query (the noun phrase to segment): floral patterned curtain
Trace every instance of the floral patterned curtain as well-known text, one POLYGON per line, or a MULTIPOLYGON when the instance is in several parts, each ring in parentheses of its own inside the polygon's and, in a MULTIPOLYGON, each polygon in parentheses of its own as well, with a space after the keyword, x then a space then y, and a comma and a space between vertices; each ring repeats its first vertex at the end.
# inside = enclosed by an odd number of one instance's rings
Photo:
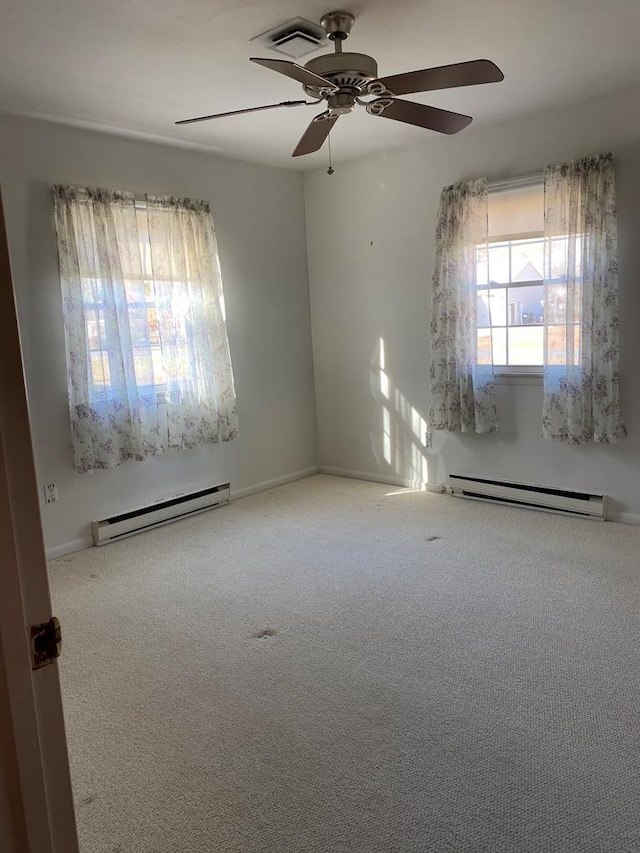
POLYGON ((432 283, 432 307, 430 347, 430 393, 429 424, 432 429, 441 430, 484 433, 497 431, 497 414, 491 349, 479 356, 477 338, 476 254, 478 247, 488 243, 488 195, 486 179, 446 186, 441 194, 435 240, 435 262, 432 283))
POLYGON ((616 206, 613 161, 611 153, 547 167, 544 174, 545 196, 545 359, 544 369, 543 436, 572 444, 582 444, 591 442, 614 443, 625 433, 619 402, 618 343, 619 312, 618 306, 616 206))
POLYGON ((238 420, 232 368, 225 322, 223 292, 216 240, 209 205, 204 202, 164 197, 146 196, 150 251, 164 377, 168 427, 168 447, 178 449, 189 448, 208 442, 226 441, 236 437, 238 420))
POLYGON ((237 435, 237 413, 232 371, 223 312, 222 287, 211 215, 207 203, 148 196, 145 205, 137 206, 132 194, 55 186, 54 197, 64 315, 70 409, 75 468, 81 472, 114 467, 130 459, 141 460, 173 448, 185 448, 208 442, 229 440, 237 435))

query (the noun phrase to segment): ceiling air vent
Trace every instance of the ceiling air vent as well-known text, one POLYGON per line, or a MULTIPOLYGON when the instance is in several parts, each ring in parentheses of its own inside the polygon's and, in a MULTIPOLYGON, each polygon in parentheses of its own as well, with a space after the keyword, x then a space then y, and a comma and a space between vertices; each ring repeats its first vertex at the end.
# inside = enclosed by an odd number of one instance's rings
POLYGON ((252 39, 268 49, 278 52, 294 59, 298 59, 315 51, 321 46, 328 43, 324 30, 319 26, 301 17, 297 17, 257 36, 252 39))

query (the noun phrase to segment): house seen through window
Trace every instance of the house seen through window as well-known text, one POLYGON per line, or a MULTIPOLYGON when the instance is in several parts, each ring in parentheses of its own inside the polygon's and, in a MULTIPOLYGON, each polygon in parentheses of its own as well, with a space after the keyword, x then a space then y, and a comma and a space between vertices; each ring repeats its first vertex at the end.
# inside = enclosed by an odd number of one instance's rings
POLYGON ((564 235, 544 237, 544 188, 541 184, 494 192, 489 194, 489 242, 476 247, 475 269, 477 296, 477 342, 479 363, 492 363, 499 372, 542 372, 545 347, 549 356, 559 363, 579 359, 580 340, 579 299, 569 299, 565 273, 570 242, 564 235), (566 324, 572 325, 574 345, 570 353, 566 352, 566 324))

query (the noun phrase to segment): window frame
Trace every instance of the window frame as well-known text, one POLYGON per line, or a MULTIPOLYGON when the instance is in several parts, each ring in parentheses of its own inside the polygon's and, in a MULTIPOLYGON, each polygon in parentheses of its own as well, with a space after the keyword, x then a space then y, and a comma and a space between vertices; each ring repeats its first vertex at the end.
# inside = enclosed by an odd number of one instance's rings
MULTIPOLYGON (((86 301, 83 305, 85 316, 85 330, 87 345, 87 353, 89 360, 89 369, 91 378, 92 392, 95 396, 108 401, 111 390, 111 382, 100 383, 95 381, 92 355, 97 353, 107 358, 107 364, 109 359, 109 350, 98 347, 92 347, 90 342, 89 323, 96 321, 87 319, 87 314, 91 311, 99 312, 100 308, 99 303, 86 301)), ((166 403, 166 382, 160 382, 152 384, 135 383, 139 393, 144 396, 155 393, 157 403, 166 403)), ((127 308, 142 308, 150 305, 155 306, 155 301, 145 301, 145 303, 137 302, 127 302, 127 308)), ((132 341, 132 346, 135 351, 136 346, 132 341)), ((144 281, 146 285, 147 280, 145 275, 144 281)), ((160 348, 159 344, 152 347, 160 348)))
MULTIPOLYGON (((513 242, 528 240, 541 240, 544 246, 545 234, 541 231, 532 231, 530 232, 517 232, 501 235, 492 235, 486 243, 478 244, 476 250, 486 247, 487 251, 487 258, 491 246, 497 244, 508 244, 510 255, 510 274, 511 272, 511 248, 513 242)), ((521 365, 499 364, 493 362, 492 365, 495 376, 542 376, 544 365, 521 365)), ((476 274, 475 289, 476 293, 483 288, 492 291, 500 290, 506 293, 508 290, 533 286, 545 286, 545 278, 539 279, 522 281, 492 282, 490 279, 486 285, 479 284, 477 280, 477 262, 476 264, 476 274)), ((493 325, 486 327, 479 327, 476 321, 476 329, 482 328, 497 329, 506 328, 506 349, 508 355, 508 331, 511 326, 516 324, 511 324, 507 312, 506 321, 505 326, 493 325)), ((530 324, 537 326, 542 324, 530 324)))
MULTIPOLYGON (((144 302, 127 300, 127 311, 131 319, 131 309, 145 309, 147 316, 147 328, 150 329, 149 316, 149 307, 156 308, 155 294, 154 290, 156 282, 150 265, 150 257, 146 249, 150 246, 148 228, 146 222, 142 223, 140 219, 140 214, 146 215, 148 208, 146 201, 136 199, 134 203, 138 225, 138 246, 140 253, 142 279, 136 279, 125 272, 124 279, 125 290, 128 283, 138 282, 144 285, 146 294, 149 287, 153 295, 153 299, 146 298, 144 302)), ((83 298, 83 308, 85 316, 85 331, 89 364, 89 374, 91 378, 92 394, 105 401, 109 399, 112 387, 110 382, 98 383, 94 381, 92 354, 96 353, 101 354, 109 360, 109 350, 98 347, 92 347, 90 343, 89 323, 94 321, 88 320, 87 314, 91 311, 95 311, 97 315, 101 309, 100 303, 96 301, 88 301, 83 298)), ((155 395, 156 403, 160 405, 167 403, 167 385, 166 381, 145 384, 136 380, 136 387, 139 394, 144 397, 155 395)), ((151 349, 161 350, 161 343, 150 345, 151 349)), ((136 344, 132 339, 132 347, 135 356, 136 344)))
MULTIPOLYGON (((510 253, 509 262, 511 276, 511 252, 513 243, 526 240, 540 240, 543 245, 543 278, 531 280, 499 282, 489 280, 486 284, 477 282, 478 261, 476 259, 475 270, 476 277, 474 285, 476 294, 481 290, 507 292, 514 289, 536 286, 542 287, 544 292, 544 308, 547 309, 547 291, 549 286, 564 283, 563 279, 546 276, 547 259, 552 257, 552 253, 546 246, 556 240, 567 239, 561 235, 547 235, 539 231, 492 236, 486 243, 477 243, 476 252, 485 248, 488 256, 491 245, 508 244, 510 253)), ((479 326, 476 320, 476 330, 485 329, 506 329, 506 350, 508 358, 508 332, 511 327, 521 327, 525 325, 543 326, 543 363, 532 365, 504 364, 492 363, 495 376, 532 376, 542 377, 544 373, 544 356, 549 324, 545 322, 532 324, 511 324, 509 316, 509 303, 506 299, 506 325, 479 326)), ((580 327, 580 322, 575 320, 571 324, 566 321, 558 325, 580 327)))

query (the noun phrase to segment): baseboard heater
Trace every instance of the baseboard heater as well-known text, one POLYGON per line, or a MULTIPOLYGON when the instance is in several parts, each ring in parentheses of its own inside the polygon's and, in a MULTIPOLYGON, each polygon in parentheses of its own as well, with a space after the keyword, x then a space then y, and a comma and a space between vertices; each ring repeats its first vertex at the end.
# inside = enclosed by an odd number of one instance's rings
POLYGON ((451 474, 449 478, 451 493, 455 496, 570 515, 599 520, 606 520, 606 496, 537 485, 451 474))
POLYGON ((116 515, 91 523, 94 545, 102 545, 187 517, 200 513, 230 502, 230 483, 225 483, 187 494, 172 497, 141 508, 116 515))

